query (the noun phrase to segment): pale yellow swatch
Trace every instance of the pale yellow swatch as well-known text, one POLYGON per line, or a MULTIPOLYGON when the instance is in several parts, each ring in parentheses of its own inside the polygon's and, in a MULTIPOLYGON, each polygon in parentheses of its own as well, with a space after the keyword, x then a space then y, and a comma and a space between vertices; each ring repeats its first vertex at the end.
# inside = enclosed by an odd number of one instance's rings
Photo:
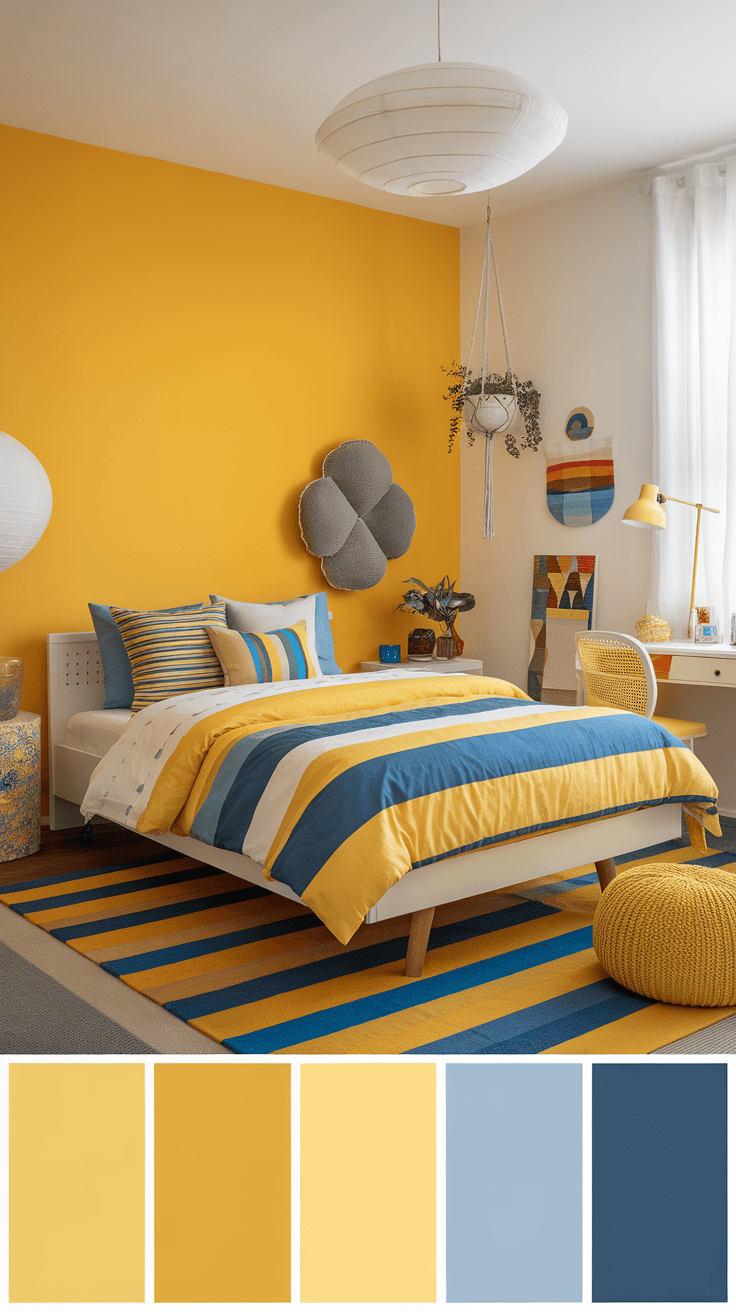
POLYGON ((9 1193, 9 1297, 11 1302, 144 1302, 144 1068, 142 1064, 53 1063, 9 1065, 10 1186, 9 1193))
POLYGON ((288 1302, 290 1298, 290 1075, 290 1064, 159 1063, 155 1069, 155 1298, 157 1302, 234 1303, 288 1302))
POLYGON ((419 1063, 342 1063, 301 1065, 301 1301, 331 1303, 435 1302, 436 1296, 436 1065, 419 1063))

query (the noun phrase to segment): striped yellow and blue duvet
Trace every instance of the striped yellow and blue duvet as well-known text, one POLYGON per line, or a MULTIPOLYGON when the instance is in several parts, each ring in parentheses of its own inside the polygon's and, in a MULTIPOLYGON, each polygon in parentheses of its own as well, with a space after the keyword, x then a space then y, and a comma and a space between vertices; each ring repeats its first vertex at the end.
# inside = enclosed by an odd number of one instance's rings
POLYGON ((464 852, 636 808, 679 801, 712 832, 719 833, 715 785, 697 757, 667 731, 644 717, 598 708, 539 705, 502 680, 448 676, 303 689, 201 715, 182 736, 157 775, 135 825, 141 833, 171 830, 222 848, 247 854, 300 896, 344 944, 382 894, 409 870, 464 852))

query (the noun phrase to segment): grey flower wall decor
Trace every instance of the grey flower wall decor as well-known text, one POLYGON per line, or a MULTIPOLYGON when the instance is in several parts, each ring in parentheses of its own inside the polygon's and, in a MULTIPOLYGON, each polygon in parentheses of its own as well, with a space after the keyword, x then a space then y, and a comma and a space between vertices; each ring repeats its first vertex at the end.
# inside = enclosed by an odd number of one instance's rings
POLYGON ((407 493, 395 483, 389 462, 371 441, 354 440, 343 443, 327 456, 323 464, 323 476, 307 485, 300 497, 299 514, 301 535, 309 553, 322 558, 322 570, 327 581, 334 589, 361 590, 375 586, 385 575, 388 560, 400 557, 409 549, 416 525, 413 503, 407 493))

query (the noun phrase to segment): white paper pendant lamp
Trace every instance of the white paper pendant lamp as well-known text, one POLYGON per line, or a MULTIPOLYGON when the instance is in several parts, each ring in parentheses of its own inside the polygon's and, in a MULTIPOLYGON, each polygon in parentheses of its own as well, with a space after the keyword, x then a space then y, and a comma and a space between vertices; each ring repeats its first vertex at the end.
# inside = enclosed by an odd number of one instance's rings
POLYGON ((400 195, 432 195, 482 191, 504 184, 532 168, 560 144, 568 127, 566 111, 526 81, 504 70, 473 63, 444 61, 400 69, 361 86, 342 101, 320 127, 315 138, 321 158, 368 185, 400 195))
POLYGON ((29 450, 8 434, 0 433, 0 571, 6 570, 19 561, 36 545, 48 524, 52 507, 52 495, 50 483, 43 466, 29 450))

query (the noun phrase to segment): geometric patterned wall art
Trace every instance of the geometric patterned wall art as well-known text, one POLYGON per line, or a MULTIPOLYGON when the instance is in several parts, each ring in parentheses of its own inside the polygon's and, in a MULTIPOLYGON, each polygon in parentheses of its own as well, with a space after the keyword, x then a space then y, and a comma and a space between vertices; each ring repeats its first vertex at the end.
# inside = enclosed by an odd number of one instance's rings
POLYGON ((586 407, 578 407, 570 413, 566 422, 564 437, 544 442, 547 461, 547 503, 549 511, 558 522, 574 527, 587 526, 595 522, 606 514, 613 503, 614 491, 613 437, 599 438, 594 435, 594 417, 586 407))
POLYGON ((534 556, 530 643, 527 692, 536 701, 565 705, 575 705, 577 697, 577 682, 575 674, 576 632, 595 627, 597 557, 590 555, 565 556, 551 554, 534 556))

